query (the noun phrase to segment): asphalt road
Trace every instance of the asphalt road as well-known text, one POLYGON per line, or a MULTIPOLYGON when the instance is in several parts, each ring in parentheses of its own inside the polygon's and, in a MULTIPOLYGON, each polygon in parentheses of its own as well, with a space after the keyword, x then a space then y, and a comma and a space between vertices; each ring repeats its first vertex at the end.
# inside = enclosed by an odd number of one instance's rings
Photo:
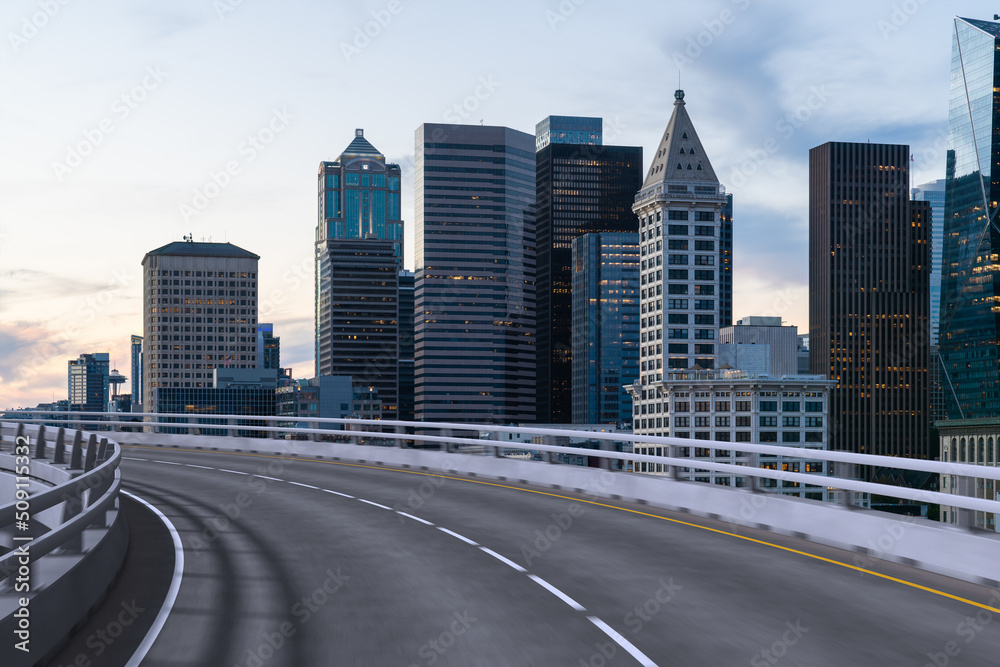
MULTIPOLYGON (((158 508, 175 526, 184 547, 183 577, 174 605, 142 665, 152 667, 459 665, 705 665, 1000 666, 1000 597, 998 591, 794 539, 666 511, 550 489, 389 468, 239 454, 132 447, 122 465, 126 489, 158 508)), ((110 637, 130 597, 121 584, 53 665, 122 665, 152 625, 171 575, 172 547, 166 532, 147 526, 132 531, 148 538, 132 545, 123 580, 139 566, 142 598, 134 621, 110 637), (108 640, 93 640, 96 627, 108 640)), ((151 513, 134 512, 129 522, 156 522, 151 513)))

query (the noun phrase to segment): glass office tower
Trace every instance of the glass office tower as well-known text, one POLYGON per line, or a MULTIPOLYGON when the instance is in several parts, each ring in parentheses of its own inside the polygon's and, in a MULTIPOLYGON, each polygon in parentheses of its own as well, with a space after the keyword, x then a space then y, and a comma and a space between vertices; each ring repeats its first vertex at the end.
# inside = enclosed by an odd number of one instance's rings
POLYGON ((529 422, 535 419, 535 144, 533 135, 502 127, 426 123, 416 130, 415 179, 415 330, 414 371, 416 420, 432 421, 511 423, 529 422))
POLYGON ((638 233, 638 216, 631 210, 634 197, 642 182, 642 147, 602 146, 602 120, 598 118, 549 116, 536 125, 537 258, 536 317, 538 406, 537 419, 543 423, 567 423, 573 419, 572 360, 572 242, 583 234, 599 232, 638 233))
POLYGON ((1000 23, 955 17, 954 21, 949 114, 949 139, 947 156, 939 350, 942 362, 943 382, 949 420, 994 417, 1000 413, 1000 224, 996 218, 1000 196, 1000 23))
POLYGON ((79 358, 68 361, 68 391, 70 404, 77 410, 101 412, 107 410, 109 398, 109 353, 94 353, 92 354, 81 354, 79 358))
POLYGON ((575 238, 572 243, 573 263, 572 280, 572 417, 575 424, 632 424, 632 397, 623 386, 632 384, 639 375, 639 288, 640 262, 638 233, 592 233, 575 238))
POLYGON ((143 374, 143 367, 142 363, 143 357, 143 337, 138 335, 132 334, 131 339, 131 384, 132 406, 141 405, 143 394, 142 380, 143 374))

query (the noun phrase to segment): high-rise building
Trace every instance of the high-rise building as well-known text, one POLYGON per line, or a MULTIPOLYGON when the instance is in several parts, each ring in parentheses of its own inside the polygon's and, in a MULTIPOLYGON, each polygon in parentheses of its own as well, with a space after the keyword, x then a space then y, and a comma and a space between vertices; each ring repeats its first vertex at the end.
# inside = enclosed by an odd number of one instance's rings
POLYGON ((280 369, 280 337, 274 336, 272 323, 258 323, 257 328, 257 350, 258 354, 257 367, 264 369, 280 369))
POLYGON ((544 423, 567 423, 573 418, 572 395, 572 241, 583 234, 599 232, 638 232, 638 219, 631 209, 634 197, 641 183, 642 147, 602 146, 602 120, 597 118, 550 116, 536 125, 537 259, 536 280, 537 420, 544 423))
POLYGON ((415 275, 412 271, 400 271, 398 278, 399 284, 398 300, 399 318, 399 337, 398 402, 399 406, 398 419, 411 422, 414 418, 414 304, 415 275))
POLYGON ((95 353, 91 354, 81 354, 78 359, 68 360, 68 390, 69 402, 73 410, 101 412, 106 411, 109 402, 110 372, 109 353, 95 353))
POLYGON ((944 223, 939 349, 948 419, 972 419, 996 417, 1000 412, 1000 231, 997 213, 1000 196, 1000 29, 1000 23, 955 17, 953 37, 944 223))
POLYGON ((131 335, 131 392, 133 409, 140 408, 143 395, 143 388, 142 381, 144 372, 143 365, 143 337, 138 335, 131 335))
POLYGON ((396 419, 398 407, 398 283, 399 263, 391 240, 369 239, 325 239, 320 257, 318 280, 318 375, 351 375, 356 384, 376 387, 382 402, 381 412, 388 419, 396 419))
POLYGON ((143 371, 143 409, 148 412, 159 412, 158 394, 159 389, 208 388, 213 387, 213 370, 220 367, 253 368, 257 365, 258 256, 232 244, 184 241, 171 243, 146 253, 143 259, 143 318, 144 322, 143 371))
POLYGON ((933 347, 938 345, 941 298, 941 279, 943 248, 943 235, 945 192, 946 179, 940 179, 919 185, 911 190, 912 199, 916 201, 925 201, 930 203, 931 213, 931 266, 929 282, 930 286, 930 343, 933 347))
POLYGON ((830 142, 810 150, 810 370, 838 382, 830 394, 831 450, 926 459, 929 453, 929 382, 928 371, 929 341, 930 204, 909 200, 909 147, 905 145, 830 142))
MULTIPOLYGON (((794 375, 798 373, 798 339, 797 328, 793 326, 783 326, 780 317, 751 316, 740 319, 735 325, 722 327, 720 331, 720 343, 739 345, 769 345, 769 367, 764 372, 777 377, 784 375, 794 375)), ((730 363, 733 367, 742 370, 751 370, 738 364, 730 363)))
POLYGON ((671 370, 715 368, 719 327, 731 323, 732 302, 731 257, 732 229, 732 200, 718 180, 686 109, 683 90, 675 91, 674 109, 641 189, 635 197, 633 208, 640 220, 640 378, 636 385, 634 414, 637 434, 662 434, 664 429, 650 426, 650 420, 640 420, 638 416, 651 413, 662 405, 662 382, 664 373, 671 370))
POLYGON ((415 411, 417 420, 507 423, 535 420, 535 143, 532 135, 503 127, 437 124, 427 123, 416 129, 415 182, 415 346, 414 355, 415 411))
POLYGON ((638 378, 639 358, 639 234, 634 233, 589 233, 572 240, 572 418, 574 424, 632 424, 632 400, 623 385, 631 385, 638 378))

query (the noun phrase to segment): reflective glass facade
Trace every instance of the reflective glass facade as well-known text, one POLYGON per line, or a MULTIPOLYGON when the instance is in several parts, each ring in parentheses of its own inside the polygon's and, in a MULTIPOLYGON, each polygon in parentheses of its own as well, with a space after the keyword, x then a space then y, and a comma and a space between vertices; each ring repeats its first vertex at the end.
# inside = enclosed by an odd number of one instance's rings
POLYGON ((540 150, 551 143, 586 145, 601 145, 603 140, 603 119, 595 117, 548 116, 536 125, 536 150, 540 150))
POLYGON ((109 399, 109 380, 110 370, 108 353, 95 353, 93 354, 81 354, 79 358, 68 362, 68 387, 69 401, 75 410, 86 411, 106 411, 109 399))
POLYGON ((623 387, 636 381, 639 371, 639 233, 592 233, 575 238, 572 243, 572 371, 572 419, 575 424, 619 423, 632 424, 632 397, 623 387))
POLYGON ((949 117, 949 146, 947 155, 939 352, 941 357, 944 391, 949 419, 968 419, 994 417, 1000 413, 1000 227, 997 220, 998 201, 1000 197, 1000 23, 955 18, 953 35, 949 117))
POLYGON ((553 140, 537 152, 536 186, 537 201, 537 345, 538 421, 542 423, 568 423, 572 418, 572 242, 582 234, 601 232, 638 232, 638 217, 631 210, 634 197, 642 181, 642 147, 578 145, 553 140))

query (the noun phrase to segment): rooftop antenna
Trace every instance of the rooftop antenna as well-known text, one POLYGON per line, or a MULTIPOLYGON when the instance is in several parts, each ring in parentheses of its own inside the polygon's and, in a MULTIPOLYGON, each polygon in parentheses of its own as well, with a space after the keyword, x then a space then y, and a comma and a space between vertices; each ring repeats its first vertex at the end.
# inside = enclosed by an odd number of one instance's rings
POLYGON ((194 242, 193 237, 194 236, 190 233, 183 237, 184 242, 192 243, 194 242))

